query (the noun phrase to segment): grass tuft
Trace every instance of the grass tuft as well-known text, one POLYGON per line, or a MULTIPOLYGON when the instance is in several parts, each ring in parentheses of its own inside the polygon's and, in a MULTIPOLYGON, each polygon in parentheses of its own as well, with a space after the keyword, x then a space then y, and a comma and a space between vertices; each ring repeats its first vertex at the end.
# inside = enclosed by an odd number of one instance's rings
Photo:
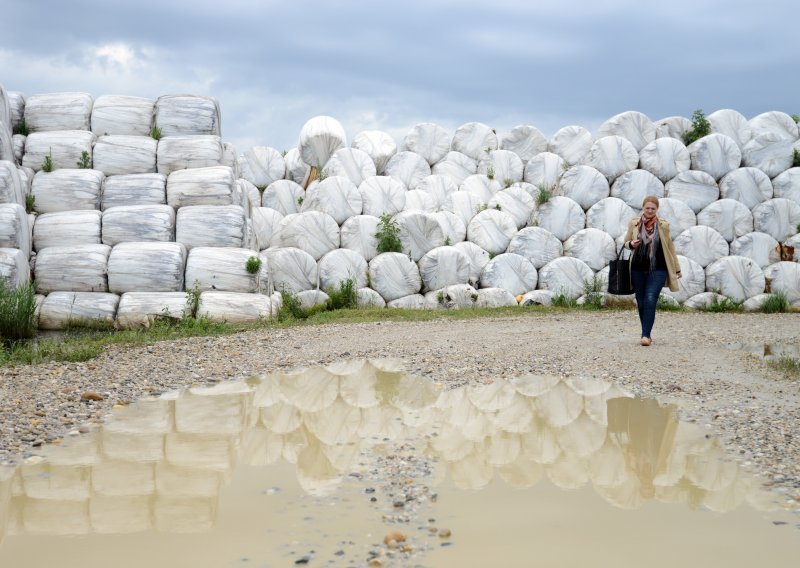
POLYGON ((162 136, 162 132, 161 128, 160 128, 155 125, 152 126, 150 133, 150 137, 156 140, 160 140, 162 136))
POLYGON ((339 282, 338 288, 332 288, 325 291, 329 297, 327 304, 327 310, 349 309, 353 309, 357 308, 357 293, 354 278, 349 278, 339 282))
POLYGON ((13 135, 18 135, 29 136, 29 129, 26 122, 25 118, 23 117, 18 124, 14 126, 13 131, 13 135))
POLYGON ((759 311, 770 314, 773 313, 787 313, 791 310, 791 306, 786 296, 783 292, 778 291, 770 294, 761 306, 759 311))
POLYGON ((0 278, 0 337, 6 345, 22 340, 34 337, 37 331, 35 289, 33 283, 27 283, 15 288, 8 285, 4 280, 0 278))

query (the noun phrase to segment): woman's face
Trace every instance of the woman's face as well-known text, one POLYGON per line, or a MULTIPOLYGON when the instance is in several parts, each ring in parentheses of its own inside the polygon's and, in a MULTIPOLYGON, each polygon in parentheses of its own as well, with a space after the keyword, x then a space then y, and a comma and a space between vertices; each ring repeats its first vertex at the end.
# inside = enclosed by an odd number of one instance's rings
POLYGON ((643 214, 646 219, 650 219, 655 216, 658 208, 653 202, 646 202, 643 207, 643 214))

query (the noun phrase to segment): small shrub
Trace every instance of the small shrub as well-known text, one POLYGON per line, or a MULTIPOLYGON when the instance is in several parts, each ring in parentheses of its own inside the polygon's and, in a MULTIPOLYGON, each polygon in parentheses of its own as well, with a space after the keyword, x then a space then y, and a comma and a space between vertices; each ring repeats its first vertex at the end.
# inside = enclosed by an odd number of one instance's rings
POLYGON ((539 185, 538 190, 535 201, 537 206, 540 206, 546 203, 552 198, 553 194, 552 190, 544 185, 539 185))
POLYGON ((498 211, 502 211, 502 207, 501 206, 498 202, 496 205, 495 203, 494 209, 498 211))
POLYGON ((402 252, 402 244, 399 237, 399 226, 390 215, 385 213, 380 216, 380 219, 375 236, 378 240, 377 249, 379 253, 390 252, 402 252))
POLYGON ((297 202, 298 206, 302 206, 302 205, 304 201, 304 196, 300 196, 297 198, 297 202))
POLYGON ((200 307, 200 297, 201 293, 200 289, 199 282, 195 281, 192 287, 186 289, 187 297, 187 306, 190 318, 196 318, 200 307))
POLYGON ((495 176, 495 171, 494 167, 490 166, 487 169, 487 171, 486 175, 488 179, 493 180, 494 180, 495 176))
POLYGON ((162 132, 161 128, 160 128, 155 125, 151 128, 150 134, 151 138, 152 138, 159 141, 162 136, 162 132))
POLYGON ((256 187, 259 192, 262 196, 266 188, 266 186, 262 186, 264 185, 260 186, 256 186, 256 187))
POLYGON ((785 294, 779 291, 771 293, 761 306, 760 311, 764 313, 786 313, 791 310, 791 306, 785 294))
POLYGON ((793 153, 793 158, 792 167, 800 167, 800 150, 794 148, 793 153))
POLYGON ((34 212, 35 204, 35 196, 32 194, 28 194, 25 199, 26 205, 26 213, 30 214, 34 212))
POLYGON ((16 341, 33 337, 36 333, 37 328, 36 317, 35 288, 32 283, 27 283, 15 288, 10 287, 4 280, 0 279, 0 337, 5 345, 9 345, 16 341))
POLYGON ((443 246, 449 246, 451 245, 451 241, 450 236, 447 236, 444 241, 443 244, 443 246))
POLYGON ((252 256, 248 258, 245 266, 246 270, 249 274, 257 274, 261 268, 262 264, 262 261, 259 257, 252 256))
POLYGON ((329 297, 327 308, 331 310, 342 309, 353 309, 357 307, 357 293, 354 278, 349 278, 339 282, 339 286, 326 291, 329 297))
POLYGON ((475 303, 477 302, 479 298, 479 294, 476 292, 474 292, 470 294, 470 297, 473 303, 475 303))
POLYGON ((326 170, 323 169, 319 171, 317 178, 318 181, 321 182, 328 178, 330 176, 330 172, 326 170))
POLYGON ((13 135, 20 135, 27 136, 29 133, 29 129, 26 122, 24 116, 18 124, 14 126, 13 131, 13 135))
POLYGON ((284 289, 280 291, 282 299, 282 305, 277 314, 278 321, 285 321, 295 319, 306 319, 310 316, 303 307, 299 298, 294 294, 284 289))
POLYGON ((42 165, 41 170, 45 172, 52 172, 54 167, 52 159, 52 151, 46 157, 45 155, 42 165))
POLYGON ((90 169, 92 166, 92 161, 88 151, 82 151, 80 160, 76 164, 79 169, 90 169))
POLYGON ((603 300, 605 296, 605 284, 603 278, 596 274, 590 279, 583 280, 583 289, 585 300, 584 307, 596 309, 601 309, 603 306, 603 300))
POLYGON ((791 115, 791 117, 796 123, 800 124, 800 115, 799 115, 795 113, 791 115))
POLYGON ((683 134, 683 141, 686 146, 709 134, 711 130, 711 126, 701 109, 697 109, 693 112, 692 119, 692 129, 683 134))
POLYGON ((566 160, 564 160, 561 165, 562 172, 566 172, 567 171, 576 165, 566 160))
POLYGON ((709 306, 699 309, 702 311, 714 313, 733 312, 741 311, 743 303, 742 301, 732 300, 726 297, 718 298, 720 297, 715 296, 709 306))

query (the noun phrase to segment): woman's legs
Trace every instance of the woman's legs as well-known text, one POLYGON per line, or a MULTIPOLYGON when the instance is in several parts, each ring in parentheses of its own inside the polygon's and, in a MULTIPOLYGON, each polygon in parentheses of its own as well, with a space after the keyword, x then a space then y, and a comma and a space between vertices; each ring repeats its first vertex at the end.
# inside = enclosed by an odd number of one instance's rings
POLYGON ((664 286, 666 282, 666 271, 662 270, 658 270, 649 272, 632 271, 632 278, 642 330, 642 337, 650 338, 651 333, 655 318, 657 301, 661 290, 664 286))

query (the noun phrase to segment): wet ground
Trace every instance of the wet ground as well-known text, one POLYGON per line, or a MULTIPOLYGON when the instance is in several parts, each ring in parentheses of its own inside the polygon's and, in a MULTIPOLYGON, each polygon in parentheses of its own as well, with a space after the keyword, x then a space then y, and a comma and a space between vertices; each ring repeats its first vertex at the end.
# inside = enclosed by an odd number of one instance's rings
POLYGON ((118 408, 105 426, 49 447, 17 468, 0 469, 0 566, 151 567, 386 566, 630 566, 752 565, 795 566, 800 550, 799 516, 780 507, 779 500, 699 426, 680 422, 674 407, 632 397, 611 383, 600 380, 536 375, 446 390, 427 379, 407 374, 399 361, 344 362, 165 395, 118 408))

